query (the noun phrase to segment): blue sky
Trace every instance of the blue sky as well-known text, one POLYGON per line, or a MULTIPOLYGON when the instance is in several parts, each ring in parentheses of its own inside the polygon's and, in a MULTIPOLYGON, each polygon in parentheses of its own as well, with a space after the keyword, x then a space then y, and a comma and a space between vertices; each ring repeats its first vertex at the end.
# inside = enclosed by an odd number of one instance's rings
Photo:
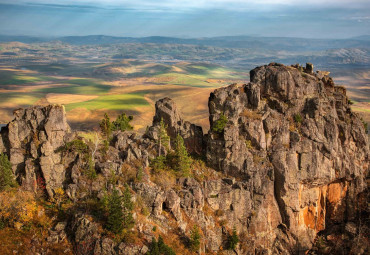
POLYGON ((258 0, 162 0, 158 1, 148 0, 73 0, 0 0, 0 34, 17 35, 50 36, 81 35, 101 34, 119 36, 132 36, 136 37, 156 35, 182 37, 202 37, 236 35, 281 36, 316 38, 347 38, 360 35, 370 35, 370 0, 304 0, 258 0))

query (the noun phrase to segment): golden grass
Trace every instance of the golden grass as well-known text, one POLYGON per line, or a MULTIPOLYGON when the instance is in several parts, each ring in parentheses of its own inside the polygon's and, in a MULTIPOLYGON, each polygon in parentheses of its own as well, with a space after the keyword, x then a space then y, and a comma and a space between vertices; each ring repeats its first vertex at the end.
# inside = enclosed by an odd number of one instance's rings
POLYGON ((85 95, 65 94, 60 94, 50 93, 46 95, 46 99, 52 104, 65 104, 78 103, 88 101, 96 98, 99 96, 91 95, 85 95))

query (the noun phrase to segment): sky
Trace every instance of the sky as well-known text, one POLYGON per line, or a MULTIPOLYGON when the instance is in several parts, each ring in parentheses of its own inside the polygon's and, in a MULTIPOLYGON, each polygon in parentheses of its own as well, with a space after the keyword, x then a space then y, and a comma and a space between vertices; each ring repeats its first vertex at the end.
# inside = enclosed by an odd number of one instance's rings
POLYGON ((370 0, 241 0, 98 0, 0 0, 0 35, 18 35, 41 36, 102 35, 139 37, 150 36, 168 36, 186 38, 243 35, 315 38, 347 38, 363 35, 370 35, 370 0))

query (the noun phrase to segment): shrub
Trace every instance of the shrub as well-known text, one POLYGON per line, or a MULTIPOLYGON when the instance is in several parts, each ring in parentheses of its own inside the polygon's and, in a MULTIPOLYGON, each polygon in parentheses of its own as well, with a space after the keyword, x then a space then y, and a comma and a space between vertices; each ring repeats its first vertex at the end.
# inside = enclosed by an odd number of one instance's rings
POLYGON ((235 226, 232 233, 232 235, 229 235, 227 242, 227 249, 230 250, 234 250, 239 242, 239 238, 236 232, 235 226))
POLYGON ((121 131, 132 130, 133 128, 130 124, 129 122, 133 120, 133 116, 128 116, 124 113, 122 113, 122 114, 118 116, 116 120, 112 122, 111 129, 114 131, 121 131))
POLYGON ((124 163, 121 168, 121 170, 122 176, 121 174, 122 180, 126 183, 128 183, 135 182, 136 178, 137 180, 138 170, 130 164, 124 163))
POLYGON ((153 182, 165 190, 167 190, 175 186, 176 182, 176 176, 174 172, 175 171, 169 170, 167 171, 162 171, 155 173, 151 177, 151 181, 153 182))
POLYGON ((361 123, 362 121, 365 131, 365 133, 368 134, 368 123, 366 122, 361 118, 361 123))
POLYGON ((89 149, 88 145, 84 143, 85 142, 80 139, 74 139, 74 140, 65 144, 64 149, 66 151, 70 151, 77 152, 82 154, 86 154, 89 153, 89 149))
POLYGON ((219 119, 216 121, 215 122, 212 128, 212 131, 220 134, 223 133, 225 127, 228 121, 227 117, 223 114, 221 114, 219 119))
POLYGON ((148 255, 176 255, 172 248, 165 244, 162 237, 160 235, 157 242, 153 236, 152 241, 149 247, 149 251, 145 254, 148 255))
POLYGON ((198 251, 200 247, 200 242, 201 236, 199 230, 199 229, 195 224, 191 232, 190 240, 189 245, 190 243, 190 249, 194 252, 198 251))
POLYGON ((301 123, 303 121, 302 116, 298 113, 294 115, 294 119, 296 123, 301 123))
POLYGON ((136 178, 138 182, 141 182, 144 174, 143 172, 143 168, 141 167, 139 167, 136 175, 136 178))
POLYGON ((19 189, 17 190, 11 190, 5 191, 0 193, 0 221, 2 221, 3 226, 16 227, 21 227, 25 229, 29 228, 31 225, 43 227, 48 227, 52 221, 48 218, 47 214, 43 213, 43 209, 37 202, 32 192, 29 192, 19 189))
POLYGON ((10 187, 14 187, 16 186, 16 182, 13 175, 12 171, 12 167, 10 162, 6 154, 0 154, 0 191, 10 187))
POLYGON ((253 146, 251 140, 245 140, 246 147, 249 149, 253 149, 253 146))

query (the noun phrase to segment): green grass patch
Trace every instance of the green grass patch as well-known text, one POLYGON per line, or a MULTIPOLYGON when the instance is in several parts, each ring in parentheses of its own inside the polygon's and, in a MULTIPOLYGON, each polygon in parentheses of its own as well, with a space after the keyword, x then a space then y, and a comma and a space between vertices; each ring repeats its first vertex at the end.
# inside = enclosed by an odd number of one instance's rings
POLYGON ((44 78, 42 77, 36 76, 24 75, 16 74, 16 72, 8 71, 0 71, 0 86, 3 85, 21 85, 25 84, 32 83, 44 80, 44 78))
POLYGON ((203 63, 198 63, 196 64, 191 64, 181 67, 190 75, 195 75, 196 78, 205 79, 213 78, 214 79, 245 79, 249 76, 246 74, 244 74, 235 70, 229 69, 218 65, 203 63))
POLYGON ((98 110, 102 109, 109 110, 131 110, 137 107, 149 106, 149 104, 144 97, 144 93, 131 93, 129 94, 107 95, 101 96, 92 100, 78 103, 74 103, 66 105, 66 110, 69 111, 76 108, 84 108, 90 110, 98 110))
POLYGON ((48 93, 70 94, 89 95, 100 95, 108 92, 111 88, 111 86, 101 84, 97 83, 97 80, 93 79, 87 79, 77 78, 75 79, 59 81, 65 83, 65 85, 54 86, 54 87, 40 89, 36 90, 37 92, 48 93))
POLYGON ((211 87, 215 84, 211 84, 205 81, 204 77, 200 76, 196 76, 196 77, 186 74, 178 73, 166 73, 168 74, 158 75, 155 77, 162 78, 169 78, 169 81, 165 81, 164 83, 176 85, 188 86, 197 87, 211 87))
POLYGON ((10 102, 18 105, 23 107, 27 106, 32 105, 38 100, 43 97, 43 95, 39 93, 17 93, 11 92, 9 93, 0 93, 0 100, 3 104, 4 103, 10 102))
POLYGON ((354 112, 355 111, 361 112, 370 113, 370 109, 357 107, 351 106, 351 108, 354 112))

